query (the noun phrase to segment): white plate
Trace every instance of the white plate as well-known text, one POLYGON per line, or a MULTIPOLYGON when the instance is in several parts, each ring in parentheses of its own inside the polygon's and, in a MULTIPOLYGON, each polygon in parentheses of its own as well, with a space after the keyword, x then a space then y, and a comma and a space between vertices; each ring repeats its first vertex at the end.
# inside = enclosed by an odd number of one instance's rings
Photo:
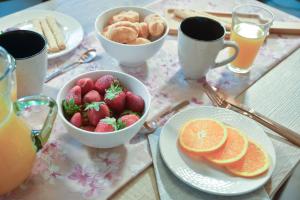
POLYGON ((168 168, 172 171, 174 175, 187 184, 195 188, 208 193, 227 196, 239 195, 247 193, 257 189, 264 185, 270 177, 275 166, 276 158, 273 146, 270 140, 263 130, 253 120, 227 109, 203 106, 185 110, 173 116, 163 127, 160 136, 159 145, 162 157, 168 168), (183 153, 177 148, 177 141, 180 127, 187 121, 196 118, 212 118, 223 122, 227 124, 238 128, 244 132, 247 136, 255 141, 263 147, 270 157, 271 163, 269 170, 264 175, 253 178, 243 178, 231 175, 204 162, 192 160, 183 153))
POLYGON ((38 18, 42 18, 50 15, 55 17, 59 25, 63 31, 64 37, 65 37, 66 49, 55 53, 48 53, 48 57, 49 59, 58 57, 66 54, 75 49, 81 42, 83 38, 83 30, 81 24, 73 18, 64 14, 58 12, 47 10, 39 10, 31 9, 33 10, 28 10, 8 16, 1 20, 0 26, 0 30, 5 30, 9 28, 18 28, 24 30, 34 30, 32 23, 32 20, 38 18))

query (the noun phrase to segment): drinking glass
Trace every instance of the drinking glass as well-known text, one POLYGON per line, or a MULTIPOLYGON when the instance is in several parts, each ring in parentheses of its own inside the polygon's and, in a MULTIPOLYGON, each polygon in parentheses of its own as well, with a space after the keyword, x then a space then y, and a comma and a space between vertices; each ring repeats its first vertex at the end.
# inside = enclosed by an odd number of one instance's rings
MULTIPOLYGON (((249 72, 257 54, 265 39, 269 32, 269 29, 273 21, 273 14, 268 10, 259 6, 253 5, 242 5, 237 7, 233 10, 232 17, 232 22, 230 40, 235 41, 238 45, 240 50, 238 55, 236 59, 229 64, 229 69, 234 72, 239 73, 245 73, 249 72)), ((230 49, 229 54, 231 55, 235 52, 230 49)))

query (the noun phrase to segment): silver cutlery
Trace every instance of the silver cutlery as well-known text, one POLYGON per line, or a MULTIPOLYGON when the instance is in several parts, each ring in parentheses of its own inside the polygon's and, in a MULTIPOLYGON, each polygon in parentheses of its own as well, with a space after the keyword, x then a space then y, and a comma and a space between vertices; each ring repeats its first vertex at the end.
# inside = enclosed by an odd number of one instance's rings
POLYGON ((205 92, 215 106, 229 109, 239 113, 252 119, 256 121, 266 127, 272 130, 285 138, 292 143, 298 146, 300 146, 300 134, 291 130, 259 113, 254 110, 250 108, 245 108, 245 107, 241 105, 237 105, 233 103, 226 101, 224 98, 217 94, 217 92, 205 81, 202 85, 205 92))
POLYGON ((51 80, 60 75, 72 69, 76 66, 80 64, 87 63, 91 62, 95 58, 97 54, 95 49, 89 49, 81 55, 81 56, 77 61, 59 68, 53 72, 46 76, 45 83, 46 83, 51 80))

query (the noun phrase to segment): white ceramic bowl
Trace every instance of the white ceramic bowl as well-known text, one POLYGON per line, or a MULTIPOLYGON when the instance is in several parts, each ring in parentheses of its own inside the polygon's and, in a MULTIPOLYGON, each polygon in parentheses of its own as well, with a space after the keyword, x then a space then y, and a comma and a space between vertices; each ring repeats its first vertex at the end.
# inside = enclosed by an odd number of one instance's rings
POLYGON ((132 138, 136 135, 143 125, 145 121, 149 111, 150 106, 151 98, 150 94, 146 86, 140 81, 134 77, 130 75, 121 72, 105 70, 99 70, 85 73, 78 76, 67 82, 60 90, 57 97, 58 111, 59 115, 62 120, 64 125, 68 131, 69 134, 82 143, 86 145, 91 147, 102 148, 109 148, 121 145, 126 143, 132 138), (83 78, 89 77, 95 80, 103 75, 107 74, 112 75, 118 79, 121 83, 123 85, 127 88, 143 98, 145 102, 145 106, 144 113, 138 121, 132 125, 123 129, 117 131, 104 133, 96 133, 88 131, 78 128, 73 125, 64 117, 62 107, 62 100, 65 99, 67 93, 75 84, 78 79, 83 78))
POLYGON ((129 66, 138 66, 142 64, 156 53, 157 53, 162 46, 165 39, 169 31, 169 26, 168 28, 167 21, 161 16, 164 21, 166 26, 164 34, 161 37, 150 43, 139 45, 130 45, 118 43, 110 40, 103 36, 102 32, 108 21, 112 16, 122 11, 126 11, 131 10, 135 11, 139 13, 142 20, 146 16, 155 12, 144 8, 138 7, 118 7, 116 8, 110 9, 103 12, 96 18, 95 25, 95 29, 97 37, 101 43, 106 52, 117 60, 118 60, 121 65, 129 66))

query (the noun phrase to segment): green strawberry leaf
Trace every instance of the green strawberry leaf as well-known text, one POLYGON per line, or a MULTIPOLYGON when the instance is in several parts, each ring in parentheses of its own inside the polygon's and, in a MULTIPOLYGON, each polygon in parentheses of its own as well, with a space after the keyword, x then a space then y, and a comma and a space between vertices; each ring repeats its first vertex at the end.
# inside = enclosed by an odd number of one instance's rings
POLYGON ((102 102, 93 102, 89 104, 88 103, 85 107, 85 111, 88 110, 95 109, 93 110, 99 111, 100 109, 100 105, 104 104, 104 102, 100 101, 102 102))
POLYGON ((115 130, 118 130, 118 128, 117 124, 116 119, 112 117, 113 118, 106 117, 106 118, 99 120, 102 122, 113 126, 115 130))
POLYGON ((117 129, 118 127, 117 131, 118 130, 122 129, 126 127, 126 124, 121 121, 123 120, 119 119, 117 121, 117 129))
POLYGON ((124 90, 123 89, 119 84, 113 83, 115 84, 111 84, 110 88, 107 89, 105 95, 105 99, 113 100, 111 99, 113 99, 124 90))
POLYGON ((72 97, 69 101, 65 100, 62 101, 63 110, 66 117, 72 117, 75 113, 80 111, 81 109, 81 107, 79 105, 75 104, 75 102, 73 98, 72 97))

